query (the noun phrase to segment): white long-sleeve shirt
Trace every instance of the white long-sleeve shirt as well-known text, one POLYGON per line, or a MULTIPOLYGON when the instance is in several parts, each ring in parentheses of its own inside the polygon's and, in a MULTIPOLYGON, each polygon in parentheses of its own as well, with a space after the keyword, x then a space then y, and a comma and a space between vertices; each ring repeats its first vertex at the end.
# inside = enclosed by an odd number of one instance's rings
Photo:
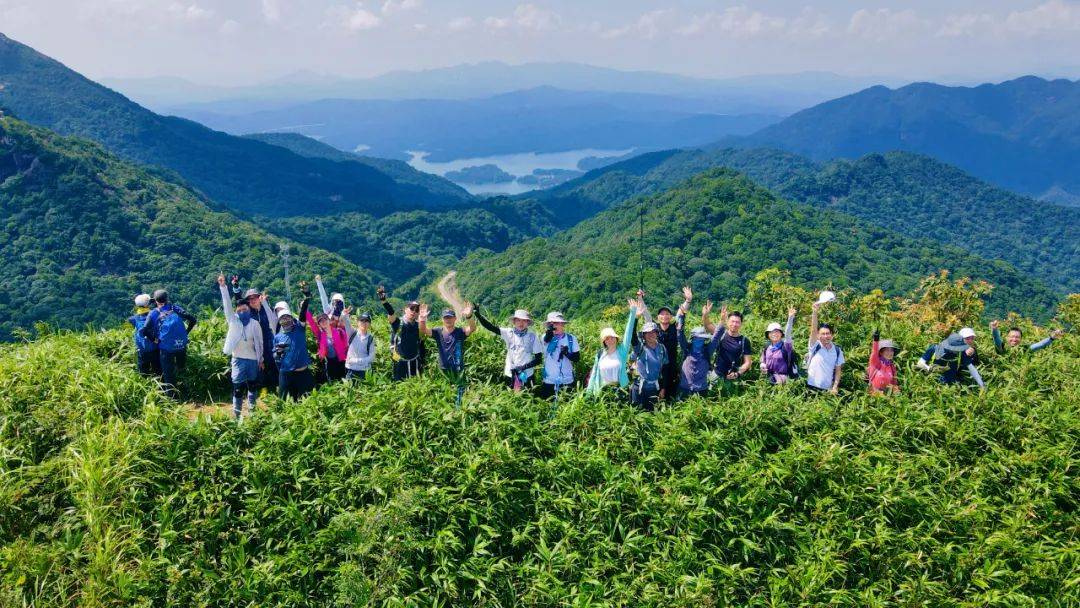
POLYGON ((232 304, 228 288, 222 285, 220 289, 225 317, 228 324, 228 329, 223 349, 223 353, 239 359, 262 361, 263 349, 262 329, 257 319, 251 318, 247 324, 242 324, 235 313, 232 304))
POLYGON ((358 332, 353 332, 349 340, 348 351, 346 361, 346 368, 355 371, 364 371, 369 370, 374 362, 377 349, 374 336, 369 332, 365 335, 358 332))

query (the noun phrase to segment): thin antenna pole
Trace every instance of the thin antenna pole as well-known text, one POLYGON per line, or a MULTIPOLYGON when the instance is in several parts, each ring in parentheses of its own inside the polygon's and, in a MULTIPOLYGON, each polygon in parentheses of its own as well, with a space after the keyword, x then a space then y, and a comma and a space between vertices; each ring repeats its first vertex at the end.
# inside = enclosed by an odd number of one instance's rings
POLYGON ((643 196, 639 201, 639 262, 640 266, 639 273, 639 289, 644 290, 643 278, 645 265, 644 260, 643 226, 643 215, 644 211, 643 204, 643 196))
POLYGON ((280 246, 283 257, 285 281, 286 293, 286 300, 290 302, 292 301, 291 292, 291 286, 289 262, 289 245, 283 242, 280 246))

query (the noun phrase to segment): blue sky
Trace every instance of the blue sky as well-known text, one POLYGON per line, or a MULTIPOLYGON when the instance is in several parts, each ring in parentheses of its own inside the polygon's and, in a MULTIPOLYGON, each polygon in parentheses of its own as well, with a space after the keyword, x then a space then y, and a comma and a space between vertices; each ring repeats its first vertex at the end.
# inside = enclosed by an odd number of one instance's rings
POLYGON ((1080 78, 1080 0, 905 2, 804 2, 781 0, 742 2, 613 0, 455 1, 437 0, 15 0, 0 0, 0 31, 49 54, 92 77, 136 77, 173 75, 213 84, 245 84, 301 70, 347 76, 368 76, 398 69, 416 69, 490 60, 514 63, 533 61, 575 61, 627 69, 648 69, 711 77, 824 70, 846 74, 960 81, 1003 78, 1030 72, 1080 78))

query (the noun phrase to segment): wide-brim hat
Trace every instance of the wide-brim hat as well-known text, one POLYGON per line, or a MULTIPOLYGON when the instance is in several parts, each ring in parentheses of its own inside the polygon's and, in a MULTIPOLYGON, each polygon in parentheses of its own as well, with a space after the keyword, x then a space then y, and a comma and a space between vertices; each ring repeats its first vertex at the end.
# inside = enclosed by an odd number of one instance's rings
POLYGON ((783 328, 779 323, 773 322, 768 325, 765 331, 766 337, 770 333, 774 331, 781 331, 783 334, 783 328))
POLYGON ((546 323, 568 323, 567 319, 566 319, 562 313, 557 311, 553 311, 548 313, 546 317, 546 323))
POLYGON ((532 320, 528 311, 524 309, 516 309, 510 319, 518 319, 526 321, 532 324, 532 320))
POLYGON ((941 348, 947 351, 954 352, 961 352, 965 351, 970 347, 959 334, 951 334, 945 341, 941 343, 941 348))
POLYGON ((289 304, 285 301, 279 301, 273 305, 274 312, 280 315, 280 310, 289 310, 289 304))
POLYGON ((697 326, 692 328, 690 333, 692 338, 711 338, 711 335, 707 332, 705 328, 701 326, 697 326))
POLYGON ((261 292, 259 290, 252 288, 248 288, 243 294, 242 299, 247 299, 254 296, 261 296, 261 292))
POLYGON ((609 327, 606 327, 601 330, 600 335, 601 342, 605 341, 608 337, 616 338, 618 341, 618 336, 614 329, 609 327))
POLYGON ((894 341, 887 339, 885 340, 881 340, 878 344, 878 349, 879 351, 886 348, 890 348, 894 350, 898 350, 898 349, 894 341))
POLYGON ((344 302, 344 296, 340 293, 333 293, 331 296, 330 300, 333 301, 340 301, 344 302))
POLYGON ((640 332, 644 334, 658 331, 658 327, 656 323, 652 322, 646 322, 642 327, 640 332))
POLYGON ((296 316, 287 305, 284 307, 276 310, 277 316, 278 314, 279 319, 287 316, 296 319, 296 316))
POLYGON ((964 327, 957 333, 960 337, 965 339, 968 338, 972 338, 976 336, 976 332, 972 328, 968 327, 964 327))
POLYGON ((821 304, 827 303, 836 300, 836 294, 831 291, 825 290, 820 293, 817 302, 821 304))

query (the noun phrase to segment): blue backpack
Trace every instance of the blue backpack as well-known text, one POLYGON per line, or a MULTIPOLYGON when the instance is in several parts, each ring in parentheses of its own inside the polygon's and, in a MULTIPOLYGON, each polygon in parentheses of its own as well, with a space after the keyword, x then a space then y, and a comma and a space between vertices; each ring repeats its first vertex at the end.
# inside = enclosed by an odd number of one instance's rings
POLYGON ((183 319, 173 307, 168 310, 159 312, 158 325, 158 344, 160 349, 167 352, 175 352, 184 350, 188 344, 188 333, 183 319))
POLYGON ((134 334, 134 341, 137 351, 141 353, 155 352, 159 347, 151 340, 142 335, 142 330, 147 322, 148 314, 143 315, 133 315, 130 320, 135 329, 134 334))

